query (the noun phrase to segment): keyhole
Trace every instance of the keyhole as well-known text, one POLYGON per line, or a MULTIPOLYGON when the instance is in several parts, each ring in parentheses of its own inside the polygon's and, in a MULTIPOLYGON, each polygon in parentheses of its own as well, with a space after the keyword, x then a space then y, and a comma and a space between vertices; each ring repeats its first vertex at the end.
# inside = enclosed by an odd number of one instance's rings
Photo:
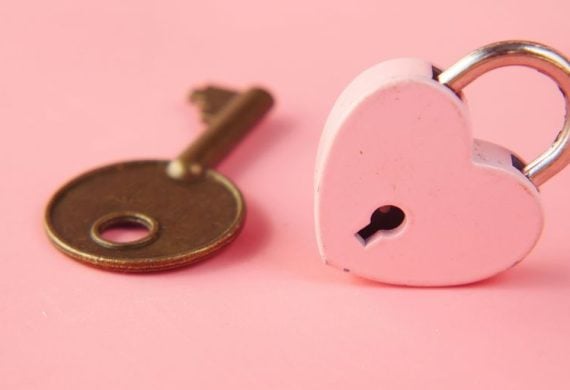
POLYGON ((399 207, 392 205, 386 205, 378 208, 373 212, 370 219, 370 223, 361 229, 356 234, 356 236, 362 244, 366 246, 379 231, 390 231, 399 227, 403 222, 405 218, 405 213, 399 207))

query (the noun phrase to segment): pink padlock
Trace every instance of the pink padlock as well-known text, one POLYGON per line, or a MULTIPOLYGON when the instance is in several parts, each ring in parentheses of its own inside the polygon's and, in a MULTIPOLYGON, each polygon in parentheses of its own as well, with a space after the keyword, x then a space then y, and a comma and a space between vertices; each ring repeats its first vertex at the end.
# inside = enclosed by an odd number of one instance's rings
POLYGON ((321 139, 316 167, 315 194, 315 213, 317 237, 320 254, 327 264, 369 279, 393 284, 415 286, 441 286, 465 284, 488 278, 517 264, 532 250, 542 231, 543 213, 537 187, 570 163, 570 103, 570 61, 551 48, 532 42, 510 41, 492 44, 472 53, 440 74, 429 62, 417 59, 397 59, 378 64, 359 75, 342 93, 331 112, 321 139), (461 88, 492 68, 520 64, 533 68, 547 75, 557 83, 566 99, 567 120, 552 147, 527 166, 512 152, 500 146, 473 138, 467 107, 461 96, 461 88))

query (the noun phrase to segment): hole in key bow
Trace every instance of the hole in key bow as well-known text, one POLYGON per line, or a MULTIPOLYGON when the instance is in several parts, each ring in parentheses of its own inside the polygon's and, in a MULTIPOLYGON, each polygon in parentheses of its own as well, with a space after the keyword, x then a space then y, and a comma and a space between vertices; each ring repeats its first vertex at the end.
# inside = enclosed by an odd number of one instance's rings
POLYGON ((157 237, 158 229, 158 223, 152 218, 141 213, 129 212, 123 212, 119 213, 113 213, 105 215, 94 223, 91 229, 91 238, 100 245, 109 248, 136 247, 148 244, 157 237))
POLYGON ((378 208, 373 212, 370 219, 370 223, 358 231, 355 236, 363 245, 367 245, 373 237, 380 231, 391 231, 401 226, 405 218, 405 213, 399 207, 392 205, 386 205, 378 208))

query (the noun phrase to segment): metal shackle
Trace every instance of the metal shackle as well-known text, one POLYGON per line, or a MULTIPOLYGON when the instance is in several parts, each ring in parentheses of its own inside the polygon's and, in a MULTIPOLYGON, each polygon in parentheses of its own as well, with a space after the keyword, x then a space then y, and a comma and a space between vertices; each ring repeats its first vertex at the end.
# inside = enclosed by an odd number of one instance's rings
POLYGON ((548 76, 557 84, 565 99, 565 121, 563 127, 550 147, 538 157, 524 167, 523 173, 538 187, 562 170, 570 161, 570 61, 563 55, 552 48, 538 43, 526 41, 504 41, 485 46, 472 52, 438 75, 438 81, 458 93, 467 85, 485 73, 494 69, 507 66, 525 66, 536 70, 548 76))

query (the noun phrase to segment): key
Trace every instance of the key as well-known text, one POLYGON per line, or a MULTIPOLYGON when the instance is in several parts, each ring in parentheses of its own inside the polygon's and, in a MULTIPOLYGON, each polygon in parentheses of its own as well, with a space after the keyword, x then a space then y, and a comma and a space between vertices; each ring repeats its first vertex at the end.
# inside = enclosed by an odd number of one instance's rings
POLYGON ((127 272, 147 272, 171 269, 192 264, 211 256, 234 240, 242 229, 245 216, 245 204, 239 189, 228 179, 213 169, 268 112, 274 103, 269 92, 259 88, 253 88, 241 93, 215 87, 208 87, 191 93, 191 101, 200 107, 206 130, 186 149, 172 161, 154 160, 130 161, 109 165, 86 173, 72 180, 56 192, 48 203, 45 214, 45 227, 49 238, 60 251, 83 263, 108 270, 127 272), (131 228, 143 230, 145 234, 133 240, 123 241, 110 239, 106 234, 117 228, 131 228))

